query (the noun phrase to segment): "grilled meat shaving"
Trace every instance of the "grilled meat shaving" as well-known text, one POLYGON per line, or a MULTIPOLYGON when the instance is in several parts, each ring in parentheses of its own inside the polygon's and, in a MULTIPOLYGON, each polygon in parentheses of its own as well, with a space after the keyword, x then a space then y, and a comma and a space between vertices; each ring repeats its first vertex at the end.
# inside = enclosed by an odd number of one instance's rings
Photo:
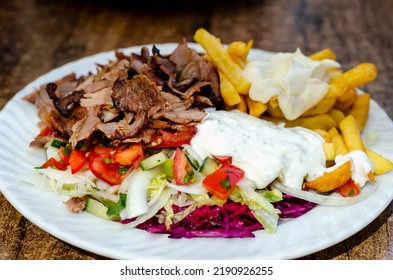
MULTIPOLYGON (((188 126, 194 126, 203 120, 206 115, 203 109, 209 107, 223 108, 223 103, 220 97, 218 73, 214 66, 200 54, 188 47, 186 40, 182 39, 176 48, 171 54, 163 56, 157 47, 153 46, 151 55, 148 48, 142 47, 140 54, 134 53, 127 55, 120 51, 116 51, 116 59, 105 65, 99 65, 96 74, 90 74, 77 78, 75 74, 69 75, 59 80, 46 84, 25 99, 35 104, 43 126, 51 128, 57 136, 67 140, 74 146, 81 140, 101 140, 106 139, 114 143, 144 142, 148 144, 158 129, 181 130, 188 126)), ((42 142, 35 138, 30 145, 35 146, 42 142)))

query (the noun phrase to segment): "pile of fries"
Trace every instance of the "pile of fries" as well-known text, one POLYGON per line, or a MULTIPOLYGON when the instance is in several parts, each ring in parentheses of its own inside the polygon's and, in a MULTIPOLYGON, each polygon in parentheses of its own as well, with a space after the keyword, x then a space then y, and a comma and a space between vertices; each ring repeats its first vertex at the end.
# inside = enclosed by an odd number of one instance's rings
MULTIPOLYGON (((371 97, 369 93, 358 93, 357 88, 373 81, 377 75, 377 69, 374 64, 368 63, 360 64, 345 72, 337 68, 331 72, 331 78, 328 91, 324 98, 315 106, 296 119, 290 121, 285 118, 279 106, 277 98, 272 98, 265 104, 258 101, 251 100, 248 95, 251 84, 245 77, 242 71, 247 63, 247 56, 253 44, 252 39, 248 42, 237 41, 230 43, 226 48, 219 39, 201 27, 194 35, 194 40, 201 45, 206 52, 207 57, 216 67, 219 73, 221 94, 228 110, 236 109, 254 116, 276 123, 284 123, 286 127, 301 126, 313 130, 321 135, 325 141, 323 148, 326 156, 327 164, 332 165, 336 155, 344 155, 351 151, 358 150, 365 152, 374 165, 374 173, 369 175, 370 181, 375 182, 375 175, 381 175, 393 169, 393 163, 381 155, 365 147, 362 137, 362 133, 368 118, 371 97)), ((331 191, 340 186, 351 177, 351 165, 345 164, 340 167, 326 173, 316 180, 306 183, 306 187, 322 192, 331 191)), ((325 49, 308 57, 314 60, 336 59, 335 53, 329 49, 325 49)))

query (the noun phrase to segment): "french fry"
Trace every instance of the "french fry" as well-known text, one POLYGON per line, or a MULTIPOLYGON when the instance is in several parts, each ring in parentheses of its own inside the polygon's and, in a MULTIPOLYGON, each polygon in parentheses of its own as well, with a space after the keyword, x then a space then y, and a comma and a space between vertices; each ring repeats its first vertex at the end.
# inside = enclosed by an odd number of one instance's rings
POLYGON ((359 126, 360 131, 362 131, 368 119, 370 104, 371 95, 366 93, 358 95, 349 112, 352 116, 353 115, 357 122, 359 126))
POLYGON ((345 72, 340 76, 334 79, 329 82, 329 90, 326 97, 338 97, 344 94, 347 90, 356 88, 372 81, 376 78, 377 74, 377 69, 375 65, 371 63, 362 63, 345 72))
POLYGON ((320 135, 324 140, 324 141, 328 143, 332 142, 331 138, 327 131, 326 130, 318 129, 313 129, 313 131, 320 135))
POLYGON ((344 140, 342 136, 335 127, 333 127, 327 131, 331 139, 335 146, 336 155, 344 155, 348 153, 348 150, 345 144, 344 140))
POLYGON ((258 101, 251 100, 249 96, 246 96, 246 100, 249 114, 256 117, 260 117, 267 109, 267 105, 264 104, 258 101))
POLYGON ((284 118, 284 116, 279 106, 278 100, 277 97, 272 97, 267 104, 268 108, 267 109, 268 113, 273 117, 278 118, 284 118))
POLYGON ((290 127, 301 126, 310 129, 317 129, 328 130, 336 125, 336 123, 332 117, 328 114, 321 114, 323 115, 319 115, 307 117, 301 117, 290 121, 284 118, 278 118, 264 115, 260 117, 266 120, 277 124, 284 123, 286 127, 290 127))
POLYGON ((345 114, 340 110, 334 108, 330 110, 328 114, 334 119, 337 125, 345 118, 345 114))
POLYGON ((338 167, 334 167, 330 171, 326 172, 321 176, 311 181, 306 181, 305 186, 311 189, 315 190, 319 192, 328 192, 333 190, 347 182, 351 178, 351 174, 352 168, 351 161, 348 161, 338 167))
POLYGON ((338 79, 348 86, 348 88, 355 89, 353 88, 359 87, 363 85, 373 81, 377 76, 377 69, 375 65, 371 63, 362 63, 343 73, 344 74, 336 79, 338 79))
POLYGON ((241 41, 235 41, 233 42, 232 42, 228 45, 227 50, 229 54, 240 58, 244 60, 247 55, 247 45, 245 42, 241 41))
POLYGON ((239 58, 243 63, 246 63, 248 54, 253 45, 253 40, 251 40, 247 43, 246 43, 242 41, 235 41, 229 44, 227 50, 228 53, 233 57, 239 58))
POLYGON ((386 173, 392 170, 393 168, 393 164, 391 161, 384 157, 380 154, 370 149, 366 149, 366 153, 372 162, 374 166, 374 174, 377 175, 381 175, 386 173))
POLYGON ((349 151, 360 150, 364 152, 366 152, 366 151, 361 135, 358 124, 356 120, 352 115, 348 115, 339 125, 346 146, 349 151))
POLYGON ((342 75, 327 83, 329 84, 329 89, 326 95, 324 96, 327 98, 338 98, 346 93, 349 88, 348 89, 348 85, 347 85, 340 80, 338 80, 342 75))
POLYGON ((241 99, 238 92, 237 92, 235 88, 232 84, 221 71, 219 71, 220 85, 220 89, 221 95, 225 104, 229 106, 233 106, 239 104, 241 101, 241 99))
POLYGON ((350 90, 346 90, 348 91, 346 92, 341 96, 337 98, 337 101, 340 102, 345 102, 351 99, 353 100, 357 95, 358 94, 356 90, 354 89, 348 89, 350 90))
POLYGON ((355 101, 357 97, 357 94, 355 90, 350 90, 340 97, 344 97, 345 95, 345 101, 339 100, 343 98, 338 97, 336 102, 334 106, 334 108, 341 110, 343 112, 347 112, 353 104, 355 101))
POLYGON ((253 40, 249 40, 246 46, 246 51, 245 51, 243 60, 246 61, 247 61, 247 59, 249 52, 253 46, 254 42, 253 40))
POLYGON ((322 147, 326 158, 326 161, 333 161, 335 159, 336 153, 336 148, 334 143, 323 143, 322 147))
POLYGON ((221 43, 220 39, 214 36, 204 29, 200 27, 194 35, 194 40, 200 44, 204 48, 206 52, 212 60, 213 64, 223 73, 234 86, 239 93, 243 94, 247 94, 251 85, 251 84, 244 76, 241 69, 232 59, 221 43))
POLYGON ((336 99, 334 98, 323 98, 322 100, 313 107, 308 110, 304 113, 303 112, 302 116, 311 116, 325 114, 329 112, 332 109, 336 102, 336 99))
POLYGON ((239 95, 241 100, 241 101, 238 105, 237 103, 237 108, 240 112, 247 113, 248 111, 247 103, 246 100, 246 96, 242 95, 239 95))
POLYGON ((245 62, 240 58, 236 56, 230 55, 231 59, 242 69, 244 69, 246 65, 246 62, 245 62))
POLYGON ((336 54, 330 49, 326 48, 309 56, 311 59, 316 60, 320 60, 327 59, 336 60, 336 54))

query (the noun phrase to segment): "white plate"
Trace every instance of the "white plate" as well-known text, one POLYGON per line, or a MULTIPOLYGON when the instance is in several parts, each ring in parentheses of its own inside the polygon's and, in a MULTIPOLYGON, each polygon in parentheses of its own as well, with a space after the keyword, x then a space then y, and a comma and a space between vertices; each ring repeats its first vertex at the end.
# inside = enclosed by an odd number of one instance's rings
MULTIPOLYGON (((50 234, 70 244, 91 252, 114 259, 293 259, 313 253, 333 245, 353 235, 375 219, 389 204, 393 198, 393 172, 378 177, 379 185, 375 193, 365 201, 348 207, 331 207, 319 206, 299 218, 280 225, 276 234, 270 235, 263 231, 256 232, 256 238, 240 239, 185 239, 175 240, 167 238, 167 235, 152 234, 136 229, 124 229, 120 223, 101 220, 87 213, 77 214, 70 213, 63 204, 66 197, 47 192, 25 184, 20 181, 21 174, 30 172, 34 166, 40 166, 45 159, 43 150, 29 149, 29 143, 38 132, 37 124, 38 120, 35 107, 21 99, 43 83, 52 81, 72 72, 82 75, 96 69, 95 63, 105 63, 114 57, 114 52, 106 52, 85 58, 65 65, 46 74, 31 83, 18 93, 4 108, 0 114, 0 187, 4 195, 17 210, 32 222, 50 234)), ((379 139, 371 148, 393 160, 393 124, 387 114, 372 100, 369 120, 364 133, 379 131, 379 139)), ((162 44, 156 46, 164 53, 170 53, 177 44, 162 44)), ((251 50, 250 59, 259 58, 269 54, 260 50, 251 50)), ((140 51, 140 45, 123 50, 127 53, 140 51)), ((197 45, 189 44, 194 48, 201 50, 197 45)))

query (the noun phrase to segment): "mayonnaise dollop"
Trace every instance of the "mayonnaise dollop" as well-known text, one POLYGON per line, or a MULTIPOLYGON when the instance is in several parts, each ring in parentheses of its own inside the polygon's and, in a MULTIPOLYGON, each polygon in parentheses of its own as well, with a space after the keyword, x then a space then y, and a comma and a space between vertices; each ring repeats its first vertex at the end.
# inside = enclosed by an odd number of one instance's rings
POLYGON ((244 75, 251 83, 249 95, 252 100, 259 101, 266 104, 271 98, 277 96, 279 105, 286 119, 291 120, 296 119, 309 109, 316 105, 326 94, 329 87, 327 83, 330 78, 329 70, 340 67, 340 64, 333 60, 327 59, 315 61, 304 55, 298 48, 295 53, 277 53, 265 60, 260 60, 250 61, 246 66, 244 70, 244 75))
POLYGON ((325 170, 325 155, 322 148, 323 139, 317 134, 307 129, 299 127, 293 128, 285 128, 237 111, 221 111, 209 110, 207 118, 197 126, 198 132, 193 138, 190 144, 193 149, 201 159, 210 156, 232 156, 232 163, 245 171, 245 176, 255 182, 258 188, 263 188, 277 178, 285 185, 292 188, 301 189, 305 178, 311 180, 322 175, 325 170))

